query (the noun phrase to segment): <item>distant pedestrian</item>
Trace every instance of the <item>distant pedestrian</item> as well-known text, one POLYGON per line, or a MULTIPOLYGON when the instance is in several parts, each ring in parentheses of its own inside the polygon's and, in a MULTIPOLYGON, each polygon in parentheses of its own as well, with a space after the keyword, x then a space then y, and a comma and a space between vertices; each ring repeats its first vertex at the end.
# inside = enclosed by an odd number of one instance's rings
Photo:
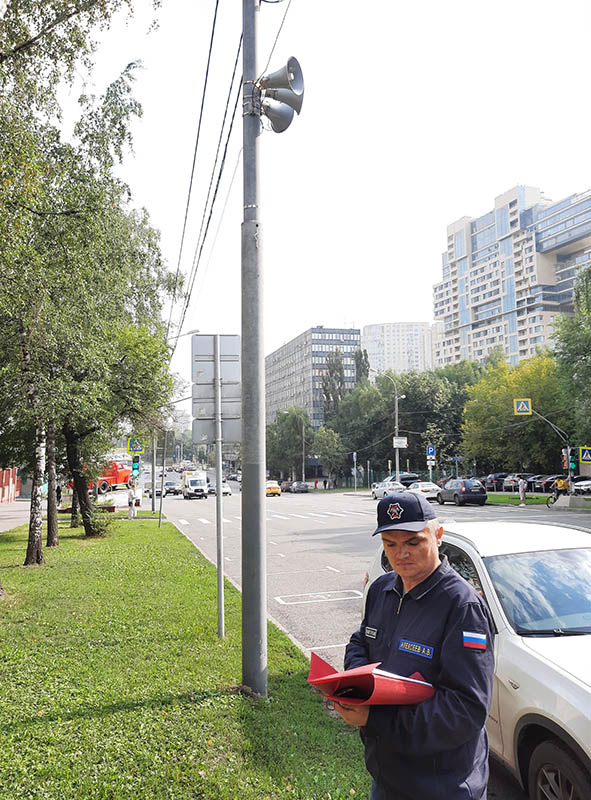
POLYGON ((327 479, 324 479, 323 482, 323 486, 325 491, 327 488, 327 479))
POLYGON ((133 519, 136 517, 135 494, 135 487, 133 483, 130 483, 128 490, 128 519, 133 519))
POLYGON ((61 485, 58 484, 56 487, 56 503, 58 507, 61 505, 62 492, 61 485))
POLYGON ((520 497, 520 506, 526 506, 526 498, 527 480, 522 477, 519 480, 518 485, 520 497))

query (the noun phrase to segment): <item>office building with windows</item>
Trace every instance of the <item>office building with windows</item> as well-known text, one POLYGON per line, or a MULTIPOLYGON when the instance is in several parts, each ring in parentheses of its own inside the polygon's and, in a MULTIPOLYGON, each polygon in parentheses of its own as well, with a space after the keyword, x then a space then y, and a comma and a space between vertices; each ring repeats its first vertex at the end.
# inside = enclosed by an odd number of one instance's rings
POLYGON ((329 352, 338 350, 342 352, 344 369, 345 389, 350 390, 355 386, 356 378, 354 352, 360 348, 360 330, 317 326, 304 332, 266 357, 265 362, 266 386, 266 415, 267 423, 273 422, 280 411, 284 411, 293 406, 301 407, 307 412, 315 430, 323 424, 323 401, 322 382, 326 367, 326 357, 329 352))
POLYGON ((581 268, 591 263, 591 190, 570 196, 556 203, 544 198, 540 189, 519 185, 496 198, 492 210, 478 218, 464 217, 447 227, 447 248, 442 257, 442 280, 434 286, 434 315, 439 330, 434 335, 434 367, 470 359, 482 362, 493 348, 502 347, 508 362, 514 364, 535 354, 539 346, 551 346, 557 316, 572 311, 574 278, 581 268))
POLYGON ((431 324, 427 322, 395 322, 369 325, 363 328, 361 339, 361 347, 367 351, 370 367, 378 372, 390 370, 398 373, 411 370, 418 372, 432 369, 432 349, 431 324))

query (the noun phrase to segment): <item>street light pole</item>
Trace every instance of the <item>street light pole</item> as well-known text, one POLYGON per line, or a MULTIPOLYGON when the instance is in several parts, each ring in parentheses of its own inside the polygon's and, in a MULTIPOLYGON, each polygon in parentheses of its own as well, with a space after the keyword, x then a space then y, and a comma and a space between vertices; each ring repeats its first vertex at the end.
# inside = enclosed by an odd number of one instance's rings
POLYGON ((261 256, 261 232, 258 217, 258 138, 260 131, 260 90, 254 85, 258 77, 256 61, 256 35, 259 0, 243 0, 243 211, 241 265, 242 321, 242 437, 243 445, 242 498, 242 684, 258 695, 267 696, 266 527, 265 500, 265 408, 264 385, 263 317, 262 301, 263 283, 261 256))
MULTIPOLYGON (((386 373, 381 373, 382 375, 390 380, 394 388, 395 400, 395 438, 398 438, 399 431, 398 424, 398 405, 399 399, 397 385, 394 379, 386 373)), ((396 480, 398 483, 400 479, 399 458, 399 448, 395 447, 395 472, 396 480)), ((377 370, 370 368, 370 371, 376 372, 378 374, 377 370)), ((406 395, 402 395, 400 399, 404 399, 406 395)))

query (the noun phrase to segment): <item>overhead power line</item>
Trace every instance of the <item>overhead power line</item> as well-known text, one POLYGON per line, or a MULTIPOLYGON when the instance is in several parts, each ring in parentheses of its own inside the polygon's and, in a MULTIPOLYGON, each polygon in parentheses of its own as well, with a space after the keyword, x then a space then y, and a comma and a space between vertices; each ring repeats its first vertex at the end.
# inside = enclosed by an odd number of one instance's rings
POLYGON ((191 173, 186 203, 183 226, 173 290, 173 294, 167 330, 167 338, 169 335, 172 316, 178 285, 178 280, 185 236, 195 169, 200 137, 203 115, 210 68, 213 45, 215 34, 219 1, 220 0, 216 0, 208 53, 199 118, 194 149, 191 173))

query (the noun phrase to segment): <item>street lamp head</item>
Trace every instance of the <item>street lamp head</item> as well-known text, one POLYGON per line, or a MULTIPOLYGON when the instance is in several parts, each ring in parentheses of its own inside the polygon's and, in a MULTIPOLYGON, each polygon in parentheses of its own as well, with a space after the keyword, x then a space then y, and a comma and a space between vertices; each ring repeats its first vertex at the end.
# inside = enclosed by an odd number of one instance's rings
POLYGON ((402 400, 406 398, 406 396, 407 395, 403 394, 399 396, 399 400, 402 400))

